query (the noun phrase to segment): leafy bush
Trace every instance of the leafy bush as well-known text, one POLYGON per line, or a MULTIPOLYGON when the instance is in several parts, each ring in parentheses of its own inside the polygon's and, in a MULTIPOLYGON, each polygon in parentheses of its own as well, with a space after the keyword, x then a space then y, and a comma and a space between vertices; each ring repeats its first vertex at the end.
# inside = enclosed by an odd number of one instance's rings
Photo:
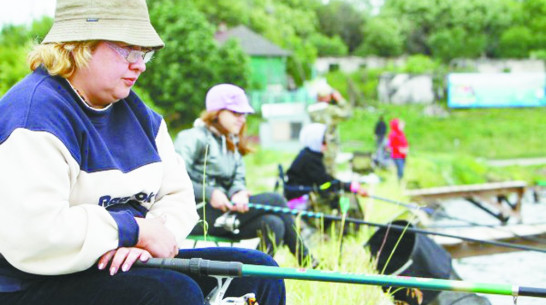
POLYGON ((403 72, 414 74, 432 73, 438 65, 429 57, 425 55, 420 54, 416 54, 408 57, 406 61, 406 65, 403 68, 403 72))
POLYGON ((310 37, 311 43, 315 46, 318 51, 318 56, 343 56, 348 54, 348 47, 344 43, 339 36, 329 37, 320 34, 316 34, 310 37))
POLYGON ((364 37, 363 41, 360 45, 354 52, 355 55, 362 56, 374 55, 388 57, 393 57, 402 55, 404 51, 404 46, 405 38, 401 28, 399 21, 394 18, 378 18, 380 17, 369 20, 365 25, 363 33, 364 37))
POLYGON ((538 50, 534 50, 530 52, 530 57, 536 59, 546 60, 546 49, 540 49, 538 50))
POLYGON ((530 49, 533 43, 534 39, 532 32, 527 27, 519 26, 515 26, 510 28, 503 32, 500 38, 499 45, 499 52, 502 57, 515 58, 527 58, 529 55, 530 49))
POLYGON ((14 47, 16 46, 5 47, 0 45, 0 97, 4 94, 14 85, 26 75, 30 71, 26 63, 26 52, 27 48, 23 46, 14 47))
POLYGON ((487 37, 482 33, 469 33, 466 29, 459 27, 454 28, 447 28, 439 30, 429 36, 428 41, 431 51, 434 57, 442 60, 447 63, 452 59, 459 57, 468 58, 476 58, 482 55, 485 51, 487 41, 487 37))

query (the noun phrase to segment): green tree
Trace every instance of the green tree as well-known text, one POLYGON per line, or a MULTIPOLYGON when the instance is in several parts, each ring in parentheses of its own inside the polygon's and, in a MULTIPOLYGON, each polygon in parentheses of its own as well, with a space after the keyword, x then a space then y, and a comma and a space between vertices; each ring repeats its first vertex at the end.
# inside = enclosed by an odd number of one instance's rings
POLYGON ((311 43, 310 39, 317 31, 316 27, 317 23, 315 9, 318 4, 318 0, 285 0, 273 1, 263 0, 260 7, 257 2, 253 7, 253 12, 251 16, 249 26, 273 42, 286 49, 292 51, 292 55, 287 59, 287 71, 292 77, 297 85, 302 85, 305 80, 311 77, 313 68, 313 64, 318 54, 316 46, 311 43))
POLYGON ((365 19, 364 16, 364 12, 359 11, 351 4, 345 1, 335 0, 336 1, 331 1, 326 5, 317 7, 317 16, 319 24, 319 31, 330 37, 339 36, 344 42, 347 45, 349 52, 353 52, 361 43, 363 39, 363 34, 362 30, 365 19))
POLYGON ((525 58, 529 57, 529 54, 533 45, 534 39, 533 34, 529 28, 522 26, 514 26, 505 31, 501 36, 499 44, 499 53, 502 57, 515 58, 525 58))
POLYGON ((405 51, 410 54, 419 53, 430 55, 430 51, 426 41, 432 30, 434 29, 440 8, 437 1, 423 0, 403 1, 405 0, 387 0, 382 8, 379 16, 390 18, 399 24, 403 35, 405 38, 405 51))
POLYGON ((233 0, 210 0, 206 1, 198 0, 191 0, 197 9, 205 15, 207 19, 212 25, 216 26, 223 23, 231 27, 243 24, 248 24, 252 13, 253 1, 233 0))
POLYGON ((204 108, 204 98, 208 89, 216 83, 232 82, 244 88, 248 86, 248 60, 236 42, 230 42, 219 48, 214 40, 214 27, 208 23, 204 15, 195 8, 191 1, 181 1, 157 0, 149 2, 150 17, 156 29, 160 34, 166 45, 164 49, 158 51, 155 57, 148 66, 140 81, 140 86, 146 90, 157 106, 164 110, 166 120, 175 129, 192 122, 204 108))
POLYGON ((8 25, 3 27, 0 33, 0 97, 10 88, 30 72, 26 60, 26 56, 32 44, 41 41, 51 26, 53 20, 49 17, 44 17, 33 22, 30 27, 22 25, 8 25))
POLYGON ((433 56, 443 60, 444 62, 448 62, 452 59, 459 57, 472 58, 478 57, 484 53, 487 39, 485 35, 480 33, 479 34, 469 35, 465 29, 460 27, 456 27, 452 28, 447 28, 436 31, 430 35, 427 42, 430 47, 433 56))
POLYGON ((319 33, 311 36, 310 39, 311 43, 317 48, 318 52, 318 56, 343 56, 348 54, 348 48, 343 41, 339 36, 329 37, 323 35, 319 33))
POLYGON ((528 27, 533 37, 533 41, 530 47, 532 49, 546 49, 546 18, 544 17, 546 13, 546 0, 526 0, 522 2, 522 16, 523 26, 528 27))
POLYGON ((29 39, 29 32, 26 26, 22 25, 8 25, 3 27, 1 32, 0 40, 0 44, 6 46, 15 46, 25 44, 29 39))
POLYGON ((25 45, 21 46, 8 46, 0 45, 0 97, 6 93, 11 87, 25 76, 29 71, 29 70, 26 64, 26 53, 27 49, 25 45))
POLYGON ((395 18, 385 17, 376 17, 369 20, 363 27, 364 39, 362 43, 355 52, 356 55, 365 56, 372 55, 388 57, 398 56, 404 53, 404 45, 406 38, 399 22, 395 18))
POLYGON ((229 26, 244 25, 281 47, 292 52, 287 61, 287 71, 299 86, 306 80, 312 75, 312 67, 317 55, 317 49, 312 40, 317 32, 317 22, 315 10, 320 4, 320 0, 213 0, 209 1, 191 0, 199 10, 205 14, 207 18, 212 24, 217 25, 224 23, 229 26))
POLYGON ((406 52, 411 54, 418 53, 429 55, 440 54, 445 58, 451 58, 459 56, 476 56, 484 54, 490 56, 496 56, 498 44, 501 33, 510 26, 513 20, 514 5, 512 0, 415 0, 411 1, 401 0, 387 0, 379 15, 393 18, 398 21, 406 38, 405 44, 406 52), (449 41, 450 49, 465 50, 468 38, 472 36, 471 50, 466 54, 449 51, 444 47, 440 47, 440 42, 445 42, 449 35, 455 35, 453 39, 449 41))
POLYGON ((31 24, 30 31, 30 38, 35 42, 41 42, 45 37, 49 30, 53 24, 53 20, 51 17, 45 16, 40 19, 36 20, 31 24))
POLYGON ((248 56, 241 51, 239 44, 236 40, 231 39, 225 42, 218 50, 218 56, 214 58, 216 62, 212 64, 217 67, 216 74, 220 82, 222 82, 235 84, 244 88, 250 86, 248 77, 250 73, 250 64, 248 56))

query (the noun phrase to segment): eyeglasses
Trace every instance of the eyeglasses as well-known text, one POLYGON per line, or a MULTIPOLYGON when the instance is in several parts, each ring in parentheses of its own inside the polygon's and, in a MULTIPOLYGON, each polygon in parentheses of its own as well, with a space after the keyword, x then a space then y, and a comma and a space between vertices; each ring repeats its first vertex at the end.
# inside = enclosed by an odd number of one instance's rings
POLYGON ((110 42, 107 41, 106 43, 111 49, 115 51, 121 56, 126 59, 129 63, 136 63, 139 59, 143 59, 144 64, 145 63, 149 62, 152 58, 154 54, 154 50, 145 51, 130 49, 131 48, 122 47, 114 43, 110 42))

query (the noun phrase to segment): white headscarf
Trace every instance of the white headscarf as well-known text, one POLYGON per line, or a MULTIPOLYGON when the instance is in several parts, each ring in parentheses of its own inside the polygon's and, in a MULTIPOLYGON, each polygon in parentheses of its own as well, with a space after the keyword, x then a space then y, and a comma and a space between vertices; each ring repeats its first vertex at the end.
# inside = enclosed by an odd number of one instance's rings
POLYGON ((327 126, 324 124, 316 123, 312 123, 303 127, 300 133, 299 139, 301 144, 305 147, 309 148, 311 151, 318 152, 322 152, 322 145, 327 126))

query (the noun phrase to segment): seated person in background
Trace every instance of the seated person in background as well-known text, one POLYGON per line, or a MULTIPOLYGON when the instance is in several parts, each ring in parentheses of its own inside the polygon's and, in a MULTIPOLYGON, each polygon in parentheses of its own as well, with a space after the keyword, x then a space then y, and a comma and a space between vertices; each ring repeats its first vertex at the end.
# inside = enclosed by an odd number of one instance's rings
MULTIPOLYGON (((222 227, 214 227, 216 219, 227 211, 235 212, 240 224, 237 238, 248 238, 261 237, 260 247, 272 256, 281 244, 286 244, 302 265, 310 253, 295 230, 294 218, 290 215, 248 208, 248 202, 274 206, 286 207, 286 200, 277 193, 265 193, 253 195, 246 189, 243 156, 251 151, 245 139, 246 115, 255 112, 250 105, 243 89, 231 84, 219 84, 211 88, 206 94, 206 109, 195 122, 193 128, 181 131, 175 139, 175 149, 184 159, 188 173, 193 183, 197 203, 205 202, 205 210, 203 214, 208 225, 208 234, 219 236, 229 236, 235 234, 222 227)), ((203 226, 199 224, 194 229, 193 234, 203 234, 203 226)))
POLYGON ((364 188, 362 188, 358 182, 342 182, 327 173, 323 160, 324 156, 323 153, 326 149, 325 133, 327 128, 326 124, 316 123, 312 123, 305 126, 300 133, 300 142, 304 147, 299 153, 287 171, 287 180, 284 191, 284 194, 287 200, 293 200, 306 195, 311 192, 317 193, 321 199, 327 199, 331 208, 338 208, 339 190, 355 193, 361 196, 366 196, 367 194, 364 188))

